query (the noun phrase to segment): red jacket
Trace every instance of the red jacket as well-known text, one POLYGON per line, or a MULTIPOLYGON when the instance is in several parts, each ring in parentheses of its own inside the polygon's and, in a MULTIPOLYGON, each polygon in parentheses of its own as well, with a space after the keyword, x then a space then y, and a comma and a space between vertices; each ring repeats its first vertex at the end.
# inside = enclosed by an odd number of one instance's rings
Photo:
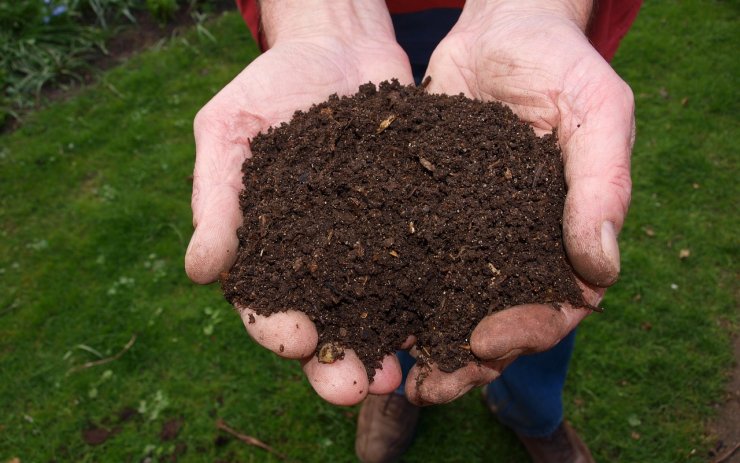
MULTIPOLYGON (((587 32, 587 36, 595 48, 607 61, 611 60, 616 52, 620 42, 632 24, 642 3, 642 0, 595 0, 595 11, 587 32)), ((465 0, 387 0, 388 8, 391 13, 410 13, 432 8, 462 8, 465 0)), ((264 37, 259 30, 259 10, 256 0, 236 0, 239 9, 253 35, 263 51, 266 50, 264 37)))

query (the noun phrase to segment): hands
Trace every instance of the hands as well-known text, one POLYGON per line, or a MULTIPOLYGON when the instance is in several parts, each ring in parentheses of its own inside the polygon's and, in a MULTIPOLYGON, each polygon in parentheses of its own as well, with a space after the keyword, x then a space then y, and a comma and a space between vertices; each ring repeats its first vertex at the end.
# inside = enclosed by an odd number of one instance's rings
MULTIPOLYGON (((242 187, 241 164, 251 155, 249 141, 261 131, 290 119, 294 111, 322 101, 333 93, 352 94, 362 84, 371 81, 377 83, 395 77, 406 85, 413 81, 407 57, 395 41, 389 15, 382 1, 357 2, 337 1, 329 5, 324 1, 305 0, 296 3, 261 1, 262 20, 271 48, 248 66, 197 114, 194 125, 196 152, 192 201, 194 232, 185 257, 185 267, 190 278, 197 283, 212 283, 234 263, 238 244, 236 230, 243 221, 237 198, 242 187)), ((400 382, 400 369, 394 355, 387 358, 370 386, 365 369, 353 352, 347 350, 345 360, 328 365, 318 363, 314 355, 317 342, 315 325, 302 313, 293 310, 267 317, 258 316, 248 308, 239 308, 248 332, 261 345, 286 358, 299 359, 312 385, 320 396, 332 403, 349 405, 361 401, 368 392, 380 394, 392 391, 400 382)))
MULTIPOLYGON (((427 73, 433 77, 429 91, 450 94, 464 93, 470 97, 504 102, 541 134, 556 128, 563 154, 568 191, 564 213, 564 237, 566 249, 588 303, 597 306, 606 288, 615 282, 619 272, 619 252, 615 234, 621 229, 630 200, 630 154, 634 136, 633 99, 630 89, 592 47, 583 33, 590 13, 590 2, 568 1, 488 1, 468 0, 458 23, 434 52, 427 73)), ((514 307, 492 315, 481 321, 471 336, 471 351, 485 362, 478 366, 472 364, 451 374, 434 370, 417 386, 418 368, 412 369, 406 384, 407 398, 418 404, 442 403, 454 400, 472 388, 493 381, 518 355, 547 351, 575 328, 591 311, 567 306, 558 311, 546 306, 533 304, 514 307)))
MULTIPOLYGON (((505 102, 541 134, 556 128, 563 151, 568 192, 564 215, 565 245, 589 304, 596 305, 620 272, 616 234, 622 225, 630 197, 629 159, 634 133, 632 92, 591 46, 583 33, 590 10, 566 2, 533 0, 499 1, 468 0, 459 22, 434 53, 427 73, 433 76, 430 91, 505 102)), ((350 94, 367 81, 379 82, 396 76, 404 84, 412 81, 408 60, 395 41, 384 1, 332 2, 330 9, 322 1, 308 0, 296 3, 261 1, 263 23, 271 48, 246 68, 199 112, 195 121, 196 157, 192 203, 195 231, 186 254, 186 273, 197 283, 213 282, 234 263, 238 242, 235 231, 242 223, 238 200, 242 161, 251 155, 248 141, 265 128, 288 120, 295 110, 326 99, 331 93, 350 94)), ((575 328, 590 311, 565 306, 560 312, 543 305, 523 305, 497 313, 482 320, 471 336, 471 349, 484 362, 447 374, 434 369, 417 388, 417 368, 412 369, 406 384, 408 399, 420 404, 451 402, 474 386, 490 382, 519 355, 547 350, 575 328)), ((342 361, 328 365, 318 363, 313 354, 317 343, 316 329, 304 314, 294 310, 264 318, 245 307, 240 309, 247 330, 257 342, 281 356, 299 360, 316 393, 331 403, 347 405, 359 402, 368 393, 390 393, 400 383, 400 369, 394 355, 386 357, 371 386, 362 365, 350 350, 342 361)))

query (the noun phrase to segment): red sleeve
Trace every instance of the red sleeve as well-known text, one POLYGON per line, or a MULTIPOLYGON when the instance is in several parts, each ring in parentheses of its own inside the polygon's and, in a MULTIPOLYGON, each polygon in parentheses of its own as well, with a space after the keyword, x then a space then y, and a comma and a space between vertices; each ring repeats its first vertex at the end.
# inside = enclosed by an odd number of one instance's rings
MULTIPOLYGON (((609 62, 616 52, 620 42, 631 26, 642 4, 642 0, 595 0, 593 17, 587 31, 588 37, 596 50, 609 62)), ((390 13, 409 13, 434 8, 461 8, 464 4, 464 0, 387 0, 390 13)), ((266 50, 266 44, 264 36, 260 28, 259 7, 256 0, 236 0, 237 5, 245 21, 262 51, 266 50)))
POLYGON ((611 61, 619 46, 621 40, 627 33, 635 19, 642 4, 642 0, 594 0, 594 12, 587 31, 587 35, 593 46, 607 61, 611 61))
POLYGON ((259 46, 260 50, 264 52, 267 48, 267 46, 263 31, 261 30, 259 6, 257 0, 236 0, 236 4, 250 31, 253 37, 259 46))

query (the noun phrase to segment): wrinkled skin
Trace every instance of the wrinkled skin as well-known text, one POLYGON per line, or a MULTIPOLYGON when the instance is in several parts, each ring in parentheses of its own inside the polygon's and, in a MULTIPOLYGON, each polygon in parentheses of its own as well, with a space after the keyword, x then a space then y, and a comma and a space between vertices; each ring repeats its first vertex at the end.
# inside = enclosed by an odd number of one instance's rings
MULTIPOLYGON (((308 108, 311 104, 321 102, 334 93, 345 95, 355 93, 360 85, 369 81, 378 83, 395 77, 405 84, 413 83, 410 66, 403 50, 393 41, 381 41, 377 37, 351 43, 328 36, 313 36, 277 43, 254 61, 208 103, 197 115, 194 124, 196 151, 192 202, 194 233, 186 253, 185 265, 188 275, 193 281, 203 284, 213 282, 234 263, 238 246, 236 231, 243 219, 237 199, 242 186, 241 164, 251 155, 249 140, 268 127, 290 119, 295 110, 308 108)), ((239 308, 248 333, 259 343, 282 357, 299 360, 315 391, 329 402, 348 405, 359 402, 368 392, 378 394, 388 393, 399 385, 401 377, 397 359, 391 354, 384 361, 371 386, 363 365, 353 352, 347 351, 344 360, 329 365, 319 363, 314 355, 318 337, 315 326, 302 312, 292 310, 263 318, 247 308, 239 308)))
MULTIPOLYGON (((593 49, 574 22, 548 14, 542 17, 503 15, 492 23, 465 21, 467 10, 456 27, 434 52, 427 74, 434 76, 428 90, 504 102, 542 133, 558 127, 558 138, 563 149, 569 190, 564 215, 565 244, 589 304, 598 304, 606 287, 616 280, 620 267, 615 233, 621 228, 630 197, 629 157, 633 135, 632 96, 628 88, 593 49)), ((242 223, 238 205, 242 161, 251 155, 248 141, 265 128, 289 120, 294 111, 322 101, 332 93, 353 94, 362 83, 383 81, 395 77, 405 84, 412 82, 408 58, 387 33, 390 19, 379 17, 380 30, 370 30, 367 36, 350 40, 315 33, 295 39, 278 40, 200 110, 195 121, 196 157, 192 203, 195 230, 186 254, 186 271, 193 281, 204 284, 214 281, 234 263, 238 244, 235 231, 242 223)), ((456 399, 474 386, 490 382, 518 355, 548 350, 573 329, 591 311, 567 306, 558 311, 548 306, 529 305, 510 308, 483 319, 471 336, 471 350, 484 361, 449 374, 432 369, 419 387, 415 386, 419 368, 413 367, 406 388, 408 398, 418 404, 442 403, 456 399)), ((312 386, 321 397, 334 404, 349 405, 360 402, 368 393, 383 394, 393 391, 402 381, 398 362, 394 355, 386 356, 371 385, 357 356, 349 350, 345 358, 332 364, 320 364, 314 355, 318 337, 314 326, 298 307, 264 318, 247 308, 239 307, 247 331, 258 343, 283 357, 299 360, 312 386)))
MULTIPOLYGON (((564 240, 569 258, 575 269, 586 301, 596 306, 603 296, 605 287, 615 283, 619 272, 619 254, 615 234, 622 226, 630 200, 630 155, 634 136, 633 97, 629 88, 593 48, 574 21, 546 14, 528 14, 524 15, 513 13, 502 14, 492 23, 464 17, 433 53, 427 72, 432 77, 430 92, 453 94, 463 93, 472 98, 504 102, 541 134, 557 129, 558 140, 563 151, 568 190, 564 213, 564 240)), ((547 351, 574 329, 592 311, 568 306, 556 311, 550 306, 532 304, 514 307, 485 317, 471 335, 471 351, 485 362, 480 365, 471 364, 451 374, 432 369, 418 388, 415 380, 421 372, 413 367, 406 384, 407 398, 418 404, 444 403, 456 399, 473 387, 491 382, 519 355, 547 351)))

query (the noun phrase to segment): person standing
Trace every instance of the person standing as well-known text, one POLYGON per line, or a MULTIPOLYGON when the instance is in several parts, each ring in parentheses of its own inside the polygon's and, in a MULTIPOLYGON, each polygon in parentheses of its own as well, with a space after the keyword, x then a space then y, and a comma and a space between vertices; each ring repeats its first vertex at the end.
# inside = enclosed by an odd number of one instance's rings
MULTIPOLYGON (((249 140, 268 127, 289 120, 295 110, 307 108, 334 93, 345 95, 355 93, 360 84, 397 78, 404 85, 433 75, 428 91, 503 102, 540 134, 557 129, 568 188, 563 220, 565 246, 588 303, 596 306, 619 273, 618 234, 627 213, 631 193, 630 157, 634 136, 634 101, 631 91, 608 64, 639 10, 641 0, 535 0, 323 1, 237 0, 237 4, 263 52, 199 111, 194 123, 196 154, 192 202, 194 230, 185 258, 186 273, 197 283, 210 283, 233 264, 238 244, 235 231, 242 223, 238 204, 242 161, 251 154, 249 140)), ((557 311, 546 305, 530 304, 505 309, 482 320, 471 335, 471 350, 482 361, 448 374, 434 369, 419 386, 415 380, 419 373, 407 354, 388 355, 371 384, 359 359, 349 350, 343 361, 321 365, 314 356, 318 336, 306 314, 293 310, 263 318, 248 308, 238 307, 250 335, 261 345, 286 358, 299 359, 316 394, 334 404, 351 405, 364 399, 358 422, 356 452, 363 462, 387 462, 398 458, 410 444, 419 413, 417 406, 451 402, 475 387, 485 385, 486 402, 499 419, 516 433, 535 462, 593 462, 588 448, 563 418, 562 393, 577 326, 591 311, 566 306, 557 311)))

